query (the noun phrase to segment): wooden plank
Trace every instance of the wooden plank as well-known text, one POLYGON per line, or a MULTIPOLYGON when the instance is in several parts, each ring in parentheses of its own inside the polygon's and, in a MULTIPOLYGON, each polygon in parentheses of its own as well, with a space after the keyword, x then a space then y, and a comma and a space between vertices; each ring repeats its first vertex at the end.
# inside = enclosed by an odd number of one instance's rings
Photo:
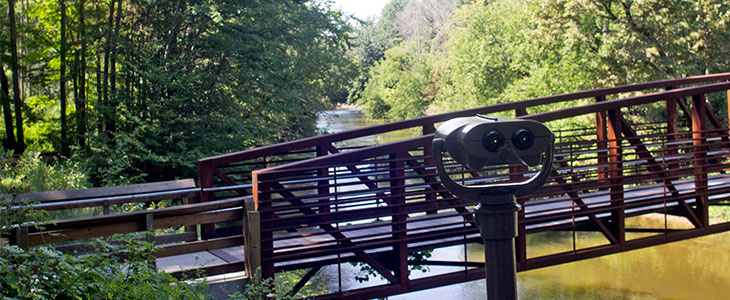
POLYGON ((111 205, 117 205, 127 203, 134 203, 156 201, 174 199, 181 199, 189 197, 195 197, 200 192, 200 188, 193 188, 182 190, 161 192, 138 194, 129 195, 87 199, 41 203, 33 206, 34 209, 53 210, 58 210, 78 208, 100 206, 104 206, 105 214, 108 214, 108 207, 111 205))
POLYGON ((28 193, 22 194, 17 197, 20 199, 27 199, 32 202, 51 202, 67 200, 83 199, 125 195, 158 192, 192 188, 196 187, 193 179, 184 179, 171 181, 137 184, 122 186, 104 187, 84 189, 52 191, 28 193))
POLYGON ((155 236, 155 244, 160 245, 176 243, 183 242, 188 242, 197 240, 197 232, 186 232, 184 233, 171 234, 167 235, 155 236))
POLYGON ((170 217, 156 218, 155 221, 157 228, 161 229, 162 228, 177 227, 189 225, 204 224, 210 224, 231 221, 237 221, 241 219, 243 213, 242 209, 236 209, 234 210, 230 210, 210 212, 205 212, 188 215, 182 215, 170 217))
MULTIPOLYGON (((162 245, 176 243, 194 241, 197 237, 197 235, 193 233, 181 233, 177 234, 173 234, 157 236, 154 237, 154 243, 158 245, 162 245)), ((82 243, 59 245, 55 245, 54 248, 64 253, 84 253, 96 250, 95 243, 83 242, 82 243)), ((113 241, 110 243, 115 244, 115 242, 113 241)))
MULTIPOLYGON (((88 217, 64 220, 56 221, 44 225, 46 231, 75 228, 82 228, 99 225, 107 225, 137 220, 149 211, 137 211, 129 213, 101 216, 88 217)), ((177 216, 202 212, 220 210, 229 208, 242 206, 244 200, 248 197, 240 197, 238 198, 228 199, 211 202, 186 205, 157 209, 152 211, 156 219, 173 216, 177 216)), ((35 231, 31 228, 31 232, 35 231)))
POLYGON ((239 272, 244 270, 244 262, 235 262, 237 263, 232 263, 212 266, 189 270, 173 272, 167 273, 178 279, 193 278, 197 278, 197 274, 202 271, 202 276, 211 276, 228 273, 239 272))
POLYGON ((136 220, 138 221, 127 222, 84 228, 78 228, 63 230, 47 231, 29 234, 29 245, 32 246, 45 245, 78 240, 109 236, 120 233, 127 233, 143 231, 145 229, 141 219, 136 220))
POLYGON ((207 240, 195 241, 172 245, 163 246, 163 249, 155 253, 155 256, 159 258, 183 254, 199 252, 231 247, 242 245, 243 240, 243 236, 234 236, 232 237, 220 238, 207 240))

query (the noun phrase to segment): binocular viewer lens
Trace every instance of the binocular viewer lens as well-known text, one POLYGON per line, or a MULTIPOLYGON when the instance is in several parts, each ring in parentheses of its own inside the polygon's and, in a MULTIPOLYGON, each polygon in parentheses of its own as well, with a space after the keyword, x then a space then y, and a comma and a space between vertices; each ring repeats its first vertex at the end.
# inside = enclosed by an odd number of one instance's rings
POLYGON ((520 150, 525 150, 531 147, 534 143, 534 134, 530 130, 523 128, 519 128, 513 132, 512 137, 512 142, 515 147, 520 150))
MULTIPOLYGON (((514 147, 520 150, 525 150, 530 148, 534 143, 534 135, 529 129, 523 128, 519 128, 513 132, 511 137, 511 141, 514 147)), ((490 152, 496 152, 504 145, 505 139, 504 135, 498 130, 491 130, 485 134, 482 140, 483 146, 490 152)))
POLYGON ((504 144, 504 140, 505 140, 504 136, 500 131, 496 130, 490 130, 482 139, 483 144, 486 149, 491 152, 497 152, 504 144))

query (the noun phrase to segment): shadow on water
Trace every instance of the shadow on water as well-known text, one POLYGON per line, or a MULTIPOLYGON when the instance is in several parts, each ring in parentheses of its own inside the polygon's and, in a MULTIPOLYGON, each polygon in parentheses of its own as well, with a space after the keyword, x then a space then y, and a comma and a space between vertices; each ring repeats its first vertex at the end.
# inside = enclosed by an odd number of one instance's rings
MULTIPOLYGON (((699 300, 730 299, 730 233, 723 233, 684 241, 519 273, 518 282, 520 299, 609 299, 613 300, 674 299, 699 300)), ((367 282, 359 283, 355 276, 364 276, 358 267, 346 263, 323 268, 318 274, 318 281, 329 293, 381 284, 382 280, 371 276, 367 282)), ((390 297, 390 299, 486 299, 485 280, 475 281, 390 297)), ((528 257, 572 250, 573 232, 550 232, 528 235, 528 257)), ((320 112, 319 128, 329 133, 337 132, 378 124, 367 120, 355 109, 320 112)), ((464 246, 456 246, 434 250, 432 260, 463 260, 465 253, 470 260, 483 261, 483 247, 471 244, 464 250, 464 246)), ((418 134, 412 131, 361 139, 347 146, 368 145, 412 137, 418 134)), ((599 234, 581 233, 575 237, 579 247, 605 244, 606 240, 599 234)), ((428 275, 414 270, 410 278, 415 278, 457 270, 445 267, 431 267, 428 275)), ((636 218, 630 221, 634 225, 656 226, 657 218, 636 218)), ((680 223, 668 227, 683 227, 680 223)))

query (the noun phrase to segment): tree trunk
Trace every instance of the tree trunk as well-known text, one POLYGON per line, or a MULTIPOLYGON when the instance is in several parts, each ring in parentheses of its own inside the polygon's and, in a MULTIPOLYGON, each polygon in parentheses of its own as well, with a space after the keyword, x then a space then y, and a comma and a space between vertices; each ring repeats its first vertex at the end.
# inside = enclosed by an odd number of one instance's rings
POLYGON ((115 119, 117 103, 117 95, 115 94, 116 88, 116 64, 117 42, 118 36, 119 36, 122 7, 122 0, 117 0, 117 5, 113 35, 111 39, 111 44, 110 51, 111 49, 110 64, 110 93, 112 97, 108 102, 110 107, 110 114, 109 125, 107 130, 114 131, 116 130, 116 124, 115 119))
POLYGON ((5 149, 15 149, 16 143, 13 125, 12 116, 11 106, 9 92, 9 84, 8 79, 5 73, 4 67, 0 63, 0 85, 1 89, 0 94, 0 99, 2 103, 4 122, 6 133, 6 139, 3 144, 5 149))
POLYGON ((80 54, 77 53, 79 60, 77 78, 79 86, 78 88, 79 94, 78 98, 75 99, 75 105, 77 117, 78 144, 81 149, 86 148, 86 130, 87 126, 86 119, 86 105, 87 101, 86 96, 86 71, 87 67, 86 62, 86 57, 87 45, 85 31, 85 0, 79 0, 77 9, 79 16, 78 40, 81 46, 80 54))
POLYGON ((11 68, 13 76, 12 80, 13 88, 13 93, 15 112, 16 138, 17 136, 15 151, 16 154, 22 154, 25 148, 23 129, 22 106, 21 93, 19 79, 20 75, 17 42, 17 34, 15 16, 15 0, 8 0, 9 6, 8 13, 9 17, 8 20, 10 27, 11 68))
POLYGON ((109 62, 110 56, 111 44, 114 16, 115 6, 114 8, 115 1, 113 0, 109 5, 108 27, 107 34, 105 43, 104 56, 104 62, 102 84, 102 102, 100 106, 102 118, 105 127, 104 132, 108 131, 109 120, 110 116, 108 112, 109 97, 108 93, 109 77, 109 62))
POLYGON ((60 85, 59 90, 60 101, 61 109, 60 107, 61 137, 61 153, 65 156, 69 157, 69 146, 67 132, 68 132, 67 123, 67 114, 66 110, 67 106, 66 83, 66 53, 67 49, 66 36, 66 8, 64 0, 59 0, 60 12, 61 17, 60 24, 60 77, 59 81, 60 85))

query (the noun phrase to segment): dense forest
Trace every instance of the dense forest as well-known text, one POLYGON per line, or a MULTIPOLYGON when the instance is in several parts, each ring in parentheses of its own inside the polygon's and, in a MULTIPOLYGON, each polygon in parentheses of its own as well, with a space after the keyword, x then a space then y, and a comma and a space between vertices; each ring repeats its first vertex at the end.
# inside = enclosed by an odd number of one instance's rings
POLYGON ((317 111, 323 108, 328 97, 346 97, 348 72, 354 72, 345 55, 350 26, 340 12, 330 9, 327 3, 302 1, 58 0, 37 1, 9 0, 0 4, 3 14, 0 34, 3 125, 0 131, 4 148, 20 153, 28 147, 37 151, 58 152, 82 163, 95 184, 108 184, 127 181, 156 180, 179 176, 192 176, 198 158, 301 137, 314 132, 317 111))
POLYGON ((730 62, 730 1, 718 0, 701 1, 621 0, 539 0, 460 1, 456 0, 394 0, 384 9, 382 17, 359 28, 356 41, 378 50, 362 56, 361 65, 372 65, 360 73, 359 86, 351 92, 350 100, 362 105, 370 116, 397 120, 435 113, 613 85, 729 71, 730 62))
POLYGON ((289 1, 71 0, 9 0, 0 2, 0 108, 2 148, 19 154, 26 149, 59 153, 77 163, 93 184, 100 185, 193 176, 198 158, 309 136, 315 132, 316 113, 334 103, 347 101, 361 106, 370 117, 397 120, 428 114, 610 85, 727 71, 730 58, 726 45, 730 44, 730 1, 588 0, 502 0, 486 1, 452 0, 391 0, 378 17, 362 20, 339 11, 330 0, 289 1))

